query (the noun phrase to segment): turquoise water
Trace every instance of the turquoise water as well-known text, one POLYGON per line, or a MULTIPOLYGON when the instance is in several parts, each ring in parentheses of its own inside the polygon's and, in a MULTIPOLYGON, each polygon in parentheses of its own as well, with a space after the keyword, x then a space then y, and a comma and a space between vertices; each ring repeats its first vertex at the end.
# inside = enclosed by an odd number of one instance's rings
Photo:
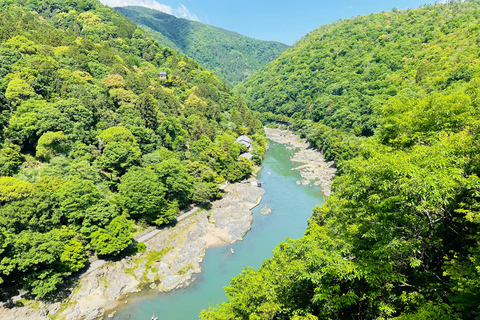
POLYGON ((263 170, 258 175, 259 181, 264 182, 263 186, 266 192, 260 205, 252 210, 254 218, 252 229, 245 235, 244 240, 224 247, 211 248, 207 250, 202 266, 202 273, 196 276, 196 281, 187 288, 165 293, 160 293, 148 290, 127 298, 128 303, 121 308, 113 320, 149 320, 153 313, 161 320, 187 320, 198 319, 198 315, 201 309, 227 300, 223 287, 228 285, 231 278, 239 274, 245 266, 258 268, 264 259, 270 257, 275 246, 286 238, 297 238, 303 235, 307 226, 307 219, 311 216, 313 206, 323 204, 325 198, 319 187, 297 186, 296 181, 302 179, 297 171, 290 171, 299 164, 291 163, 289 158, 294 151, 288 150, 281 144, 272 142, 267 152, 263 170), (271 215, 262 216, 259 211, 266 205, 273 208, 271 215), (234 254, 230 254, 230 248, 234 250, 234 254))

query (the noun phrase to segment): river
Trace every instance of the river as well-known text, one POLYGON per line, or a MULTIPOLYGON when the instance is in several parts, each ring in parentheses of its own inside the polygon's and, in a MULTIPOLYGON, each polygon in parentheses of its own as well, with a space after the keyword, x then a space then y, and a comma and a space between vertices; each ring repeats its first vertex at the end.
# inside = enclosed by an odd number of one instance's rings
POLYGON ((270 257, 275 246, 286 238, 297 238, 303 235, 307 226, 307 219, 311 216, 313 206, 323 204, 325 197, 319 187, 301 186, 297 185, 296 181, 301 179, 299 172, 290 170, 299 164, 290 162, 290 156, 295 152, 287 149, 285 145, 270 141, 270 147, 267 152, 262 171, 258 173, 258 181, 265 182, 263 186, 266 192, 260 205, 252 210, 254 218, 252 229, 245 235, 244 240, 228 246, 207 249, 202 265, 202 273, 197 275, 195 282, 186 288, 165 293, 149 290, 125 298, 128 303, 123 305, 113 319, 118 320, 149 320, 154 313, 161 320, 187 320, 198 319, 198 315, 201 309, 227 300, 223 287, 228 285, 231 278, 239 274, 245 266, 258 268, 264 259, 270 257), (270 215, 262 216, 259 211, 267 205, 273 209, 270 215), (232 255, 230 248, 234 251, 232 255))

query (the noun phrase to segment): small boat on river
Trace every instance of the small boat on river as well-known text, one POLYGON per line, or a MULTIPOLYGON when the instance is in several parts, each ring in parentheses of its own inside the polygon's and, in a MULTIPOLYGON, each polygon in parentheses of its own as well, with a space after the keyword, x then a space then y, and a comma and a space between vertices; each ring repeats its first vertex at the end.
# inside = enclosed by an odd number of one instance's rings
POLYGON ((150 320, 158 320, 158 317, 156 317, 155 318, 154 313, 150 320))

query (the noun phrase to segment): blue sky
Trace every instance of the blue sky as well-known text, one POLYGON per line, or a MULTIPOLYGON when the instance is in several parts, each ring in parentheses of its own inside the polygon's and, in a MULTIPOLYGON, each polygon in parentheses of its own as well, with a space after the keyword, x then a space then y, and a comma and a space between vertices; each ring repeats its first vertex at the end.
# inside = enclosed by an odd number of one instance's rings
POLYGON ((162 0, 100 0, 101 2, 110 6, 141 5, 157 9, 177 16, 200 21, 215 26, 240 33, 258 39, 279 41, 291 45, 309 32, 324 24, 330 23, 340 19, 346 19, 354 16, 385 11, 389 11, 394 7, 400 9, 415 8, 426 3, 433 3, 434 0, 292 0, 162 0))

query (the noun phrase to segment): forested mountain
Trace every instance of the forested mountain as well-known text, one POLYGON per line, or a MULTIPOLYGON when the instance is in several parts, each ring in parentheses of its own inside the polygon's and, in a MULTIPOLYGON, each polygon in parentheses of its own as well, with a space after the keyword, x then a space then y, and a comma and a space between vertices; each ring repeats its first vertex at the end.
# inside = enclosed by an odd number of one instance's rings
POLYGON ((133 6, 114 8, 152 34, 162 44, 175 48, 178 52, 183 53, 196 60, 203 66, 215 72, 215 74, 235 85, 271 61, 289 46, 278 42, 257 40, 229 31, 198 22, 180 18, 155 10, 143 7, 133 6))
POLYGON ((262 112, 265 121, 281 121, 298 130, 337 163, 341 173, 334 182, 332 194, 322 207, 315 207, 304 238, 282 242, 258 270, 246 269, 225 288, 230 301, 201 313, 203 319, 480 319, 480 135, 479 99, 480 77, 480 1, 450 1, 446 4, 430 5, 414 10, 397 10, 357 17, 321 27, 237 87, 250 106, 262 112))
POLYGON ((352 153, 352 145, 356 144, 354 137, 367 137, 373 135, 380 121, 381 108, 390 97, 422 98, 437 92, 449 92, 465 87, 465 83, 470 81, 475 71, 477 40, 478 36, 476 2, 463 5, 457 4, 450 6, 428 6, 420 10, 395 11, 363 16, 323 26, 309 34, 275 60, 249 78, 236 89, 252 109, 290 117, 308 125, 311 141, 318 141, 329 159, 348 158, 352 153))
POLYGON ((0 1, 0 294, 6 287, 19 286, 36 296, 44 297, 53 293, 66 277, 84 267, 89 255, 113 256, 123 252, 133 241, 132 232, 149 225, 169 224, 181 209, 192 203, 200 204, 220 196, 219 183, 238 180, 250 174, 253 163, 238 155, 246 149, 233 141, 239 134, 247 134, 253 138, 255 161, 259 161, 264 153, 264 136, 262 127, 240 99, 232 94, 229 87, 189 58, 161 45, 125 17, 95 0, 27 0, 23 1, 0 1), (168 79, 159 79, 159 71, 167 71, 168 79))

